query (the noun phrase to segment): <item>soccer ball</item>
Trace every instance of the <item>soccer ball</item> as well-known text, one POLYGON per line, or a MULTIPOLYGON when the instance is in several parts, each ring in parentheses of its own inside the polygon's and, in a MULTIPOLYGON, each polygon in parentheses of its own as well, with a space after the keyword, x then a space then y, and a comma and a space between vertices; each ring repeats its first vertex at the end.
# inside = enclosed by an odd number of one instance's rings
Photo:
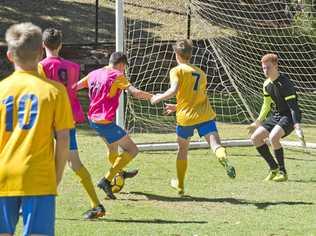
POLYGON ((124 186, 125 182, 125 180, 123 176, 123 174, 124 173, 120 172, 118 173, 117 173, 111 182, 112 190, 113 193, 117 193, 121 191, 124 186))

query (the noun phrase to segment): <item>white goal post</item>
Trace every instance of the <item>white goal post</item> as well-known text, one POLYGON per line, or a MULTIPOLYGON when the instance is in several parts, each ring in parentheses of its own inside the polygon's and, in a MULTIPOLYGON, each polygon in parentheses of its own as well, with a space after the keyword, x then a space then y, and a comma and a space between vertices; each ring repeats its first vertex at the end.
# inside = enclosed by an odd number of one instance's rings
MULTIPOLYGON (((116 39, 116 51, 119 51, 124 52, 124 0, 116 0, 115 7, 115 19, 116 25, 115 23, 116 39)), ((123 127, 125 126, 124 119, 124 113, 125 115, 124 108, 125 104, 124 103, 124 93, 122 93, 119 100, 119 106, 116 115, 116 122, 119 126, 123 127)))
MULTIPOLYGON (((207 93, 211 103, 217 114, 217 121, 223 124, 248 124, 258 116, 262 101, 262 86, 264 79, 260 65, 260 59, 263 54, 270 52, 278 54, 280 59, 280 70, 287 73, 297 88, 300 106, 303 112, 303 123, 308 126, 309 133, 316 131, 316 33, 314 22, 316 18, 311 1, 255 0, 159 0, 116 0, 116 49, 127 53, 129 61, 127 75, 130 81, 137 87, 152 93, 160 93, 169 88, 169 70, 176 65, 172 44, 177 40, 187 37, 187 19, 188 5, 192 13, 190 33, 193 41, 193 54, 192 63, 202 68, 206 73, 208 77, 207 93)), ((149 102, 136 100, 129 96, 124 99, 122 95, 117 116, 117 123, 132 133, 154 133, 161 134, 174 132, 175 120, 174 116, 167 117, 162 114, 163 104, 152 106, 149 102)), ((251 145, 246 134, 241 140, 239 133, 239 129, 229 137, 224 137, 223 145, 228 146, 240 146, 251 145)), ((177 144, 165 142, 139 144, 140 150, 174 150, 177 144)), ((283 141, 286 146, 300 147, 298 142, 283 141)), ((191 144, 191 148, 201 148, 207 144, 203 142, 191 144)), ((308 148, 315 148, 315 143, 308 143, 308 148)))

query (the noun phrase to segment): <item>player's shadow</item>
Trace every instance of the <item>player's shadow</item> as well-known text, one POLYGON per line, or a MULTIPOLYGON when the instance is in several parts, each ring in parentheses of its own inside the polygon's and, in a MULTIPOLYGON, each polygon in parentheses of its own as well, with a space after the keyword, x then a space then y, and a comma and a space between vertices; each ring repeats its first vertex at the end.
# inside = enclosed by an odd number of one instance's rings
POLYGON ((194 221, 188 220, 190 221, 171 220, 155 219, 146 219, 142 220, 142 219, 137 220, 133 219, 101 219, 102 221, 120 223, 140 223, 157 224, 206 224, 209 222, 205 221, 194 221))
POLYGON ((288 180, 288 182, 303 183, 309 184, 312 183, 316 183, 316 179, 305 180, 303 179, 299 179, 295 180, 288 180))
MULTIPOLYGON (((150 224, 206 224, 209 222, 207 221, 194 221, 190 220, 186 221, 174 220, 154 219, 114 219, 100 218, 92 221, 97 222, 104 222, 123 223, 131 223, 150 224)), ((57 220, 70 221, 87 221, 83 219, 72 218, 56 218, 57 220)))
POLYGON ((251 205, 256 207, 259 209, 265 209, 271 206, 280 205, 311 205, 315 204, 313 202, 295 201, 291 201, 269 202, 261 202, 251 201, 243 199, 233 198, 215 198, 197 197, 186 195, 183 197, 172 197, 153 194, 141 192, 129 192, 132 194, 137 195, 144 196, 149 200, 163 201, 172 202, 200 202, 221 203, 228 203, 234 205, 251 205))
MULTIPOLYGON (((303 158, 305 159, 300 158, 288 157, 285 159, 298 161, 309 162, 316 162, 316 159, 309 159, 303 158)), ((310 155, 314 157, 316 156, 310 155)))
POLYGON ((272 206, 281 205, 295 206, 298 205, 314 205, 314 203, 312 202, 295 201, 281 201, 279 202, 253 202, 251 203, 259 209, 265 209, 272 206))

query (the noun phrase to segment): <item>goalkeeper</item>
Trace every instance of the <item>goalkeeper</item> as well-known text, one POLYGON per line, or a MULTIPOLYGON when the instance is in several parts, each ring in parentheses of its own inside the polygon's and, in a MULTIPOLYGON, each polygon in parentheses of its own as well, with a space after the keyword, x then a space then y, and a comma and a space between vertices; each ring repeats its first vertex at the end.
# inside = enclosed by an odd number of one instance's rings
POLYGON ((251 137, 252 142, 261 156, 265 159, 270 168, 269 174, 265 179, 266 182, 272 180, 278 182, 287 181, 288 177, 284 161, 284 152, 280 142, 281 138, 285 137, 291 133, 295 129, 298 136, 305 145, 303 133, 300 125, 301 119, 301 112, 299 108, 296 90, 293 85, 287 74, 280 73, 278 67, 278 57, 274 54, 265 54, 261 61, 264 74, 267 79, 266 80, 263 85, 263 93, 264 99, 260 114, 257 120, 248 127, 250 133, 254 132, 251 137), (265 141, 268 138, 271 144, 276 160, 273 157, 265 141), (266 118, 271 109, 273 104, 275 108, 271 115, 267 120, 266 118))

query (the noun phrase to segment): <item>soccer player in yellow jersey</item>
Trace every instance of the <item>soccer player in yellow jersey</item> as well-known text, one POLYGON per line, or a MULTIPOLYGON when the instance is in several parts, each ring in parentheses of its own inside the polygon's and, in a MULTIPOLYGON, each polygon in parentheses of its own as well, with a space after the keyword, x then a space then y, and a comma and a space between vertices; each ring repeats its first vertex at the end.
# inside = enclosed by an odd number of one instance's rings
POLYGON ((7 58, 15 65, 15 72, 0 82, 0 205, 0 235, 13 235, 19 218, 19 209, 22 209, 24 229, 24 235, 54 235, 55 209, 55 196, 57 192, 57 186, 61 179, 69 151, 69 129, 73 128, 73 117, 67 93, 63 85, 40 77, 37 71, 37 66, 42 56, 42 33, 40 28, 30 23, 24 23, 11 26, 5 35, 8 46, 7 58), (56 145, 54 151, 54 136, 56 136, 56 145))
POLYGON ((229 177, 234 178, 236 175, 234 167, 228 163, 225 148, 221 146, 219 136, 217 131, 215 119, 216 115, 209 102, 206 92, 207 79, 205 73, 199 68, 189 63, 192 56, 192 44, 190 40, 179 40, 174 47, 174 48, 178 65, 170 71, 170 80, 171 86, 167 91, 162 94, 158 94, 152 97, 151 103, 155 104, 163 100, 168 99, 176 95, 177 105, 167 104, 166 108, 167 114, 176 111, 177 126, 176 128, 178 147, 178 152, 176 165, 177 173, 177 180, 171 180, 171 186, 177 189, 180 195, 184 195, 184 182, 187 166, 187 156, 189 147, 190 137, 192 137, 195 129, 196 129, 201 137, 203 136, 214 152, 219 161, 225 168, 229 177))

